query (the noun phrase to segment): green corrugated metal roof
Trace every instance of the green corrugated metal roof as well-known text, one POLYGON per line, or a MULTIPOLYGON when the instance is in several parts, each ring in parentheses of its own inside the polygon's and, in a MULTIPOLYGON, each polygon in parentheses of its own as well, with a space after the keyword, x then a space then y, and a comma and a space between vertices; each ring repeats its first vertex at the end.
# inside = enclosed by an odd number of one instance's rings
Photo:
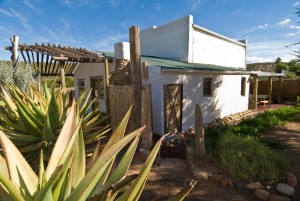
POLYGON ((157 66, 168 69, 181 69, 200 70, 205 70, 228 71, 244 71, 244 69, 242 68, 227 67, 223 66, 213 65, 208 64, 192 63, 186 63, 188 62, 173 59, 163 58, 148 56, 142 56, 142 62, 146 62, 151 65, 153 66, 157 66))
MULTIPOLYGON (((208 64, 192 63, 188 63, 185 61, 178 60, 174 59, 157 57, 151 56, 146 56, 142 55, 141 60, 142 58, 142 62, 146 62, 151 65, 154 66, 158 66, 162 68, 163 69, 181 69, 200 70, 204 70, 229 71, 243 71, 246 69, 241 68, 229 67, 214 65, 208 64)), ((95 52, 101 53, 106 56, 114 58, 114 53, 110 52, 96 51, 95 52)))

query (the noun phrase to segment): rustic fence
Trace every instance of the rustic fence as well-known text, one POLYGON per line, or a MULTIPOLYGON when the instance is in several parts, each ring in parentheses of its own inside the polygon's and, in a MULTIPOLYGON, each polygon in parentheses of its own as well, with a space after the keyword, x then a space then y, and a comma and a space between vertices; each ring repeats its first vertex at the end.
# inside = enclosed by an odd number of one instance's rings
MULTIPOLYGON (((128 110, 132 104, 132 86, 108 86, 109 98, 109 107, 111 118, 111 126, 113 130, 117 127, 128 110)), ((142 134, 141 139, 141 147, 148 149, 150 149, 152 145, 152 122, 151 99, 151 85, 143 85, 142 90, 142 125, 146 125, 146 127, 142 134)), ((132 131, 133 123, 131 117, 126 131, 132 131)))
MULTIPOLYGON (((300 79, 295 79, 297 80, 283 80, 282 84, 281 95, 281 96, 283 99, 288 98, 294 98, 298 95, 300 95, 300 79)), ((273 80, 272 85, 272 99, 275 101, 277 101, 279 95, 280 89, 280 84, 278 80, 273 80)), ((258 94, 268 94, 268 81, 266 80, 262 80, 258 82, 258 94)), ((251 94, 252 92, 253 84, 251 81, 250 92, 251 94)))

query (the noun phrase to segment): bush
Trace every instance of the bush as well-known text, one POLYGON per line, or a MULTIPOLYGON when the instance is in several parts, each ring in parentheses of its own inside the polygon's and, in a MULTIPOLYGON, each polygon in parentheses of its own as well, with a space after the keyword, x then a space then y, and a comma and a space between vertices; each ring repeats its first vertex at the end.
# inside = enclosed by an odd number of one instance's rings
POLYGON ((247 181, 262 181, 270 184, 275 183, 277 179, 280 172, 288 168, 288 161, 282 156, 278 153, 270 149, 263 144, 256 138, 248 136, 242 136, 226 133, 220 137, 216 145, 216 153, 221 166, 225 167, 229 172, 232 177, 241 179, 247 181))

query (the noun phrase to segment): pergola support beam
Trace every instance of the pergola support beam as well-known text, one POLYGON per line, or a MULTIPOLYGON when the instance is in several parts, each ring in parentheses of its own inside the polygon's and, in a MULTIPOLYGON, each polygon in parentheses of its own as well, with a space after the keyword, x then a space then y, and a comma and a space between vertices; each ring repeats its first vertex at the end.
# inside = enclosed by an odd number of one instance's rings
POLYGON ((259 76, 255 75, 253 77, 254 84, 253 82, 253 109, 255 109, 256 111, 257 107, 257 101, 258 87, 258 77, 259 76))
POLYGON ((271 107, 272 99, 272 77, 268 77, 268 107, 271 107))

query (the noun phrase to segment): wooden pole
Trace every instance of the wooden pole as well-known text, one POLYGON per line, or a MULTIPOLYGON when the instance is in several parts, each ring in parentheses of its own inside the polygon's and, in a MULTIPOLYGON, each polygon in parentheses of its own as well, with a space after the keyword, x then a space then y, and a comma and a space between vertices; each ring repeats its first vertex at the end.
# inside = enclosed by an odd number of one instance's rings
POLYGON ((256 111, 257 107, 257 100, 258 86, 258 77, 259 76, 255 75, 252 77, 254 78, 253 81, 254 79, 253 88, 253 109, 255 109, 256 111))
POLYGON ((272 97, 272 77, 269 77, 268 80, 268 107, 271 107, 272 97))
POLYGON ((14 79, 17 70, 18 64, 18 58, 19 60, 18 52, 19 36, 14 35, 12 38, 10 38, 11 43, 13 48, 12 53, 11 59, 12 61, 13 73, 13 77, 14 79))
POLYGON ((106 113, 109 114, 110 114, 109 103, 109 84, 110 86, 109 79, 108 60, 109 59, 105 58, 105 81, 106 85, 105 87, 106 97, 105 102, 106 100, 106 113))
POLYGON ((57 57, 55 56, 54 55, 53 60, 58 61, 58 66, 60 69, 61 85, 62 91, 63 93, 67 92, 65 90, 65 74, 64 69, 65 61, 69 60, 68 59, 68 58, 63 56, 63 54, 61 54, 57 57))
POLYGON ((201 159, 205 154, 206 152, 204 142, 204 134, 203 120, 201 108, 199 104, 196 104, 195 107, 195 122, 194 126, 195 130, 195 149, 196 157, 197 159, 201 159))
POLYGON ((282 89, 283 81, 282 76, 279 76, 279 88, 278 99, 278 103, 282 103, 282 89))
POLYGON ((129 28, 130 42, 130 59, 131 77, 132 91, 133 109, 132 114, 133 130, 137 129, 137 128, 141 127, 142 107, 142 87, 141 66, 141 61, 140 42, 139 27, 137 26, 133 26, 129 28))

